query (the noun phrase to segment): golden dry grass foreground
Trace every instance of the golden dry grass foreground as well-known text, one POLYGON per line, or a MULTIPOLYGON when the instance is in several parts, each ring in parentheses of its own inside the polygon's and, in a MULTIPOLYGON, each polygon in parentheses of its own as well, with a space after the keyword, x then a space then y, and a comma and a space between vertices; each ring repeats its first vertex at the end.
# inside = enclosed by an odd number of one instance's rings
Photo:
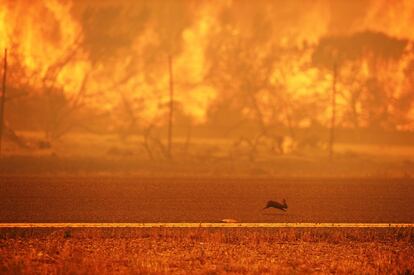
POLYGON ((35 273, 44 274, 87 274, 140 273, 181 273, 204 274, 239 273, 283 273, 306 273, 315 272, 319 273, 388 274, 412 274, 414 270, 414 230, 410 228, 376 229, 366 229, 287 228, 281 229, 235 228, 117 228, 39 229, 9 229, 0 229, 0 273, 23 274, 35 273))

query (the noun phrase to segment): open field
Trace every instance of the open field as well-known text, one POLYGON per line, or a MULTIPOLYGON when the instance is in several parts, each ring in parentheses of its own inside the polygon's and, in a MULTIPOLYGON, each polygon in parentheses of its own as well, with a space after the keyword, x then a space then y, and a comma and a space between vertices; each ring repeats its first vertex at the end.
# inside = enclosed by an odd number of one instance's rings
MULTIPOLYGON (((29 176, 0 176, 0 223, 61 222, 62 228, 0 228, 0 273, 94 274, 139 273, 220 274, 224 273, 283 274, 301 273, 410 274, 414 272, 414 228, 213 228, 209 227, 187 228, 159 228, 156 223, 214 223, 226 218, 234 219, 248 226, 258 223, 280 224, 305 222, 312 223, 404 223, 413 224, 414 218, 414 180, 407 178, 359 178, 293 178, 188 176, 184 177, 172 176, 146 177, 134 175, 113 176, 92 174, 83 176, 46 174, 29 176), (287 213, 273 209, 262 210, 267 199, 287 199, 289 207, 287 213), (154 227, 146 228, 121 227, 111 228, 110 222, 127 223, 137 223, 152 222, 154 227), (101 222, 104 228, 82 228, 82 223, 101 222), (72 222, 80 224, 81 228, 69 228, 64 224, 72 222)), ((224 226, 235 226, 235 224, 220 224, 224 226)))
POLYGON ((62 273, 183 273, 211 274, 222 273, 280 273, 284 274, 318 272, 324 273, 407 274, 414 272, 414 232, 412 228, 387 229, 273 229, 234 229, 229 228, 223 229, 201 228, 197 229, 181 228, 137 228, 111 229, 0 229, 0 273, 47 273, 51 274, 62 273))
POLYGON ((230 220, 225 220, 215 223, 0 223, 0 228, 30 228, 34 229, 39 228, 109 228, 414 228, 414 223, 241 223, 230 220))
POLYGON ((38 176, 34 177, 0 177, 0 222, 96 222, 100 223, 111 222, 131 223, 154 222, 217 222, 223 219, 234 219, 240 222, 263 222, 276 223, 297 222, 356 223, 414 223, 414 181, 409 179, 281 179, 259 178, 219 178, 195 177, 179 178, 109 177, 59 177, 38 176), (289 206, 288 211, 284 212, 274 209, 263 210, 266 200, 286 198, 289 206))
MULTIPOLYGON (((383 133, 371 133, 358 141, 353 140, 355 133, 351 132, 342 137, 338 136, 338 141, 334 146, 334 159, 328 159, 328 153, 324 139, 320 139, 321 145, 287 151, 282 154, 275 152, 263 144, 254 150, 246 145, 235 146, 243 135, 234 135, 226 138, 195 136, 189 139, 179 136, 173 140, 173 159, 171 160, 162 155, 157 148, 153 148, 150 155, 144 144, 144 137, 140 135, 132 135, 124 139, 114 134, 101 134, 71 133, 43 148, 38 148, 38 143, 44 142, 44 134, 39 132, 18 132, 19 135, 29 146, 22 148, 5 140, 0 161, 0 175, 45 175, 45 174, 66 176, 103 175, 130 175, 150 177, 166 176, 175 177, 191 176, 239 177, 271 177, 362 178, 409 178, 414 176, 414 135, 410 133, 391 132, 383 133)), ((165 144, 167 140, 158 140, 165 144)))

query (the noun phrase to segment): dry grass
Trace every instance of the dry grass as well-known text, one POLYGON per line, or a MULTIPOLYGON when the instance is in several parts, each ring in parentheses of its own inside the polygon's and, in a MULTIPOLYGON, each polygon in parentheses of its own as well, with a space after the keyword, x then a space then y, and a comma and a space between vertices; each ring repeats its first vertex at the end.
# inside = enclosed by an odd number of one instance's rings
POLYGON ((311 272, 324 273, 357 273, 410 274, 414 272, 414 229, 205 229, 183 229, 173 228, 128 229, 4 229, 0 230, 0 273, 53 273, 178 273, 201 273, 205 274, 228 273, 305 273, 311 272))

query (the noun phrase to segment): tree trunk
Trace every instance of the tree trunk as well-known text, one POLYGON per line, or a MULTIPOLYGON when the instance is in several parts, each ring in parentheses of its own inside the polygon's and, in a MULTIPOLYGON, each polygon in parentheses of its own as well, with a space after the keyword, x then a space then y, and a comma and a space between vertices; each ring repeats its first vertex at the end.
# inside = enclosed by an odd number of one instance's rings
POLYGON ((0 121, 0 155, 1 157, 2 143, 3 130, 4 122, 4 113, 5 103, 6 91, 6 87, 7 67, 7 49, 5 49, 4 52, 4 57, 3 78, 2 87, 1 102, 0 121))
POLYGON ((174 90, 173 69, 172 58, 171 54, 168 54, 168 58, 169 76, 169 108, 168 129, 168 142, 167 144, 168 156, 171 160, 172 156, 172 137, 173 123, 174 103, 174 90))
POLYGON ((333 66, 333 80, 332 85, 331 106, 332 110, 331 121, 330 129, 329 142, 329 159, 332 159, 334 154, 333 150, 335 134, 335 130, 336 112, 336 92, 337 72, 337 65, 336 62, 333 66))

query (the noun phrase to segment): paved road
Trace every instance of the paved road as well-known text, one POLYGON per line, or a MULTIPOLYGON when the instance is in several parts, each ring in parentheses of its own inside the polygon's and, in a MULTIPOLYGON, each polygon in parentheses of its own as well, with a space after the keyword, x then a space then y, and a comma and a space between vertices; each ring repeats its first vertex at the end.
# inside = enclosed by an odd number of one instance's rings
POLYGON ((414 223, 414 180, 356 180, 344 179, 338 180, 316 179, 307 180, 291 179, 187 179, 181 178, 169 179, 155 178, 149 179, 125 177, 0 177, 0 222, 215 222, 225 218, 235 219, 241 222, 345 222, 414 223), (288 211, 284 212, 273 209, 262 210, 266 200, 286 198, 289 206, 288 211))

